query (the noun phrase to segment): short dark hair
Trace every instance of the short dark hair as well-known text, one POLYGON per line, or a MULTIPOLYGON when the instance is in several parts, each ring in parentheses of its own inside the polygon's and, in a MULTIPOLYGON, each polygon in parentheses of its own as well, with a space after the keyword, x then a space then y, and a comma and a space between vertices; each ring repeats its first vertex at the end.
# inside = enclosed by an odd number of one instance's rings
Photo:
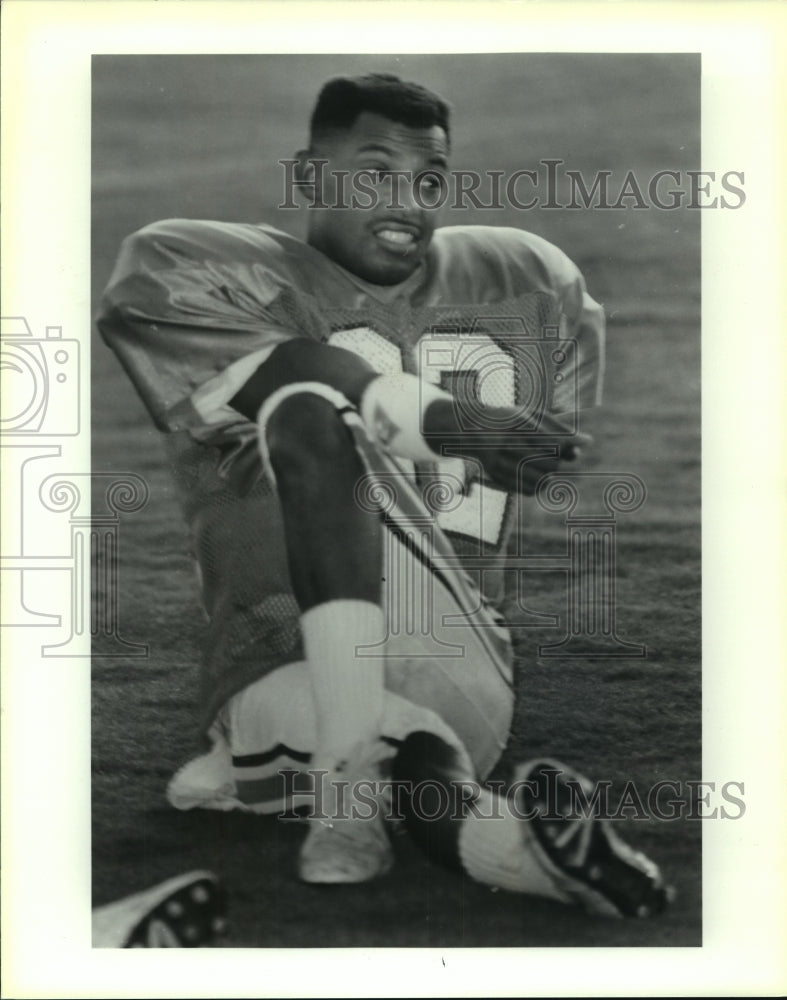
POLYGON ((393 74, 371 73, 361 76, 332 78, 321 88, 310 121, 310 144, 333 131, 350 129, 363 111, 373 112, 410 127, 425 128, 440 126, 450 140, 450 107, 439 95, 416 83, 405 81, 393 74))

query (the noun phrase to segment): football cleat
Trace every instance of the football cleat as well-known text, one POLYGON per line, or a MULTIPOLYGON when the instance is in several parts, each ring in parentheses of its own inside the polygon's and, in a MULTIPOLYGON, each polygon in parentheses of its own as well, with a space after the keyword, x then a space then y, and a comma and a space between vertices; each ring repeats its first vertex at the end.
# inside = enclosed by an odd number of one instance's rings
POLYGON ((313 884, 348 884, 364 882, 385 874, 393 865, 393 852, 385 826, 382 801, 372 794, 371 782, 379 780, 379 764, 394 751, 381 745, 357 748, 348 760, 330 769, 323 775, 318 767, 313 766, 315 781, 322 780, 322 798, 320 811, 308 819, 309 829, 299 854, 298 873, 302 881, 313 884), (362 781, 366 786, 362 804, 354 795, 355 784, 362 781))
POLYGON ((93 911, 93 947, 148 948, 190 948, 208 945, 226 929, 226 907, 225 894, 215 875, 206 871, 194 871, 171 879, 143 892, 125 898, 93 911))
POLYGON ((660 913, 675 897, 674 889, 666 885, 658 867, 642 853, 631 848, 613 829, 613 821, 583 814, 577 807, 577 787, 581 788, 586 797, 594 790, 588 779, 560 763, 548 760, 540 760, 519 765, 514 771, 514 784, 525 781, 533 796, 527 801, 534 818, 522 822, 523 833, 535 858, 562 891, 594 915, 646 918, 660 913))
POLYGON ((314 884, 335 884, 364 882, 385 874, 393 864, 392 849, 381 816, 369 819, 310 820, 310 828, 301 850, 298 869, 300 878, 306 882, 314 884))

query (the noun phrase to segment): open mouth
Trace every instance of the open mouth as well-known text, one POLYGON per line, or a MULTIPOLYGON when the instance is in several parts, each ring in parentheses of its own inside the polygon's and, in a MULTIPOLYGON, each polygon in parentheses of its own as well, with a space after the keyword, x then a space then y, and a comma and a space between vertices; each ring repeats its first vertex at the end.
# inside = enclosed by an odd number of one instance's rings
POLYGON ((418 235, 414 229, 405 227, 384 225, 374 229, 375 238, 385 247, 398 254, 406 254, 416 248, 418 241, 418 235))

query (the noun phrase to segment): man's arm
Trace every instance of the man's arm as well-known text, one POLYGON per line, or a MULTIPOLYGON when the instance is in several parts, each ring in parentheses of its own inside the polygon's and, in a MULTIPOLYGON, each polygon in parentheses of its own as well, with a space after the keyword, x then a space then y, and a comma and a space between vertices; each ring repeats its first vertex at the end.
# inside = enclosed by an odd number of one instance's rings
POLYGON ((229 402, 232 407, 250 420, 255 421, 264 402, 278 389, 298 382, 320 382, 337 390, 357 409, 365 389, 379 374, 356 353, 305 338, 296 338, 279 344, 229 402))
POLYGON ((561 459, 573 459, 577 446, 588 440, 582 435, 567 436, 567 428, 555 417, 543 416, 537 434, 534 429, 511 431, 502 439, 498 429, 507 422, 517 425, 519 412, 502 408, 475 407, 476 421, 469 435, 460 414, 461 405, 454 397, 410 374, 380 375, 355 353, 300 337, 278 345, 230 400, 231 407, 255 422, 264 403, 277 391, 297 383, 321 383, 338 391, 360 412, 371 435, 383 447, 400 457, 434 461, 446 456, 443 449, 450 447, 450 455, 478 459, 493 482, 505 489, 531 493, 541 475, 556 470, 561 459), (483 425, 485 412, 490 417, 488 426, 483 425))

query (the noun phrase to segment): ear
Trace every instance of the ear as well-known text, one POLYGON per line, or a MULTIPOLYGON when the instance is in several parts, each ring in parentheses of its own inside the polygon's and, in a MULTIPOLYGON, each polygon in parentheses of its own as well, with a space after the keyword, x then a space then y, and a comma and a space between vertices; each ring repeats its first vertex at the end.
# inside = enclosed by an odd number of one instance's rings
POLYGON ((302 184, 313 184, 315 172, 313 163, 309 162, 310 151, 306 149, 300 149, 295 154, 297 161, 295 168, 295 177, 298 182, 302 184))
POLYGON ((315 165, 315 154, 307 149, 301 149, 296 152, 297 163, 295 167, 295 178, 301 191, 313 201, 317 198, 319 186, 319 171, 315 165))

